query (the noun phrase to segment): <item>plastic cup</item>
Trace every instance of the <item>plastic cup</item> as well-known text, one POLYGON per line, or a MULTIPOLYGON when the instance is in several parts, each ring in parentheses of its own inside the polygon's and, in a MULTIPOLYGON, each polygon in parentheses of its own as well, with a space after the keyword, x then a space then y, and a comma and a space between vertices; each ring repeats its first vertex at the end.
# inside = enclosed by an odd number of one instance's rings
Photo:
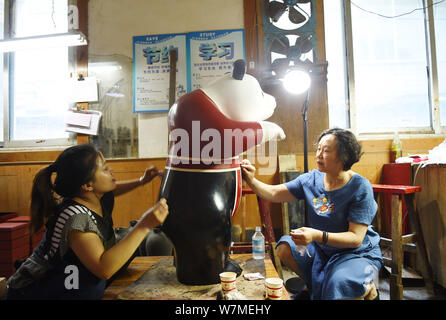
POLYGON ((267 278, 266 280, 265 278, 266 294, 266 299, 275 300, 281 300, 282 296, 283 282, 283 280, 279 278, 267 278))
POLYGON ((222 291, 225 293, 227 293, 235 289, 236 289, 236 273, 234 272, 224 272, 219 274, 221 282, 222 291))

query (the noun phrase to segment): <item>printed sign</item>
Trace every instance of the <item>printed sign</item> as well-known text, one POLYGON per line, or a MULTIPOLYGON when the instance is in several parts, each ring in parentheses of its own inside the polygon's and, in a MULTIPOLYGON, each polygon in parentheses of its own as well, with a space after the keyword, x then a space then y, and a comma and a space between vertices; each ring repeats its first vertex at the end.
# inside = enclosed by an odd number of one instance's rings
POLYGON ((141 36, 133 37, 133 105, 133 112, 165 112, 169 110, 169 90, 170 68, 170 51, 175 49, 177 58, 176 75, 176 99, 185 93, 187 88, 187 63, 186 40, 186 34, 167 34, 163 35, 159 35, 141 36))
POLYGON ((137 36, 133 38, 133 112, 137 113, 144 112, 167 112, 169 108, 170 50, 175 50, 177 54, 175 100, 186 93, 200 88, 207 83, 217 79, 232 70, 233 63, 239 59, 245 59, 244 48, 244 29, 235 30, 221 30, 159 35, 137 36))
POLYGON ((231 72, 233 64, 236 60, 245 58, 244 49, 244 35, 243 28, 239 30, 223 30, 215 31, 193 32, 187 34, 188 42, 188 49, 190 56, 190 73, 188 90, 192 91, 201 88, 202 86, 219 78, 226 73, 231 72))

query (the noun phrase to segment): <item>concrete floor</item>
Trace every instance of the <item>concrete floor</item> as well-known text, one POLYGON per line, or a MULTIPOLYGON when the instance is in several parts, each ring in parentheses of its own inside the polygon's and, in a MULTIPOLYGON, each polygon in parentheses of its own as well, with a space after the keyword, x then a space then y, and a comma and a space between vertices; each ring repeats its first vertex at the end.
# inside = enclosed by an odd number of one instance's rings
MULTIPOLYGON (((403 300, 446 300, 446 289, 436 285, 436 293, 430 293, 423 284, 421 277, 413 272, 407 269, 405 269, 403 273, 403 283, 404 287, 403 294, 403 300)), ((382 272, 377 282, 377 286, 379 290, 380 296, 380 300, 390 300, 390 289, 388 273, 385 271, 382 272)), ((283 266, 283 272, 284 282, 290 278, 298 276, 294 272, 283 266)), ((289 292, 289 295, 292 296, 292 293, 289 292)))

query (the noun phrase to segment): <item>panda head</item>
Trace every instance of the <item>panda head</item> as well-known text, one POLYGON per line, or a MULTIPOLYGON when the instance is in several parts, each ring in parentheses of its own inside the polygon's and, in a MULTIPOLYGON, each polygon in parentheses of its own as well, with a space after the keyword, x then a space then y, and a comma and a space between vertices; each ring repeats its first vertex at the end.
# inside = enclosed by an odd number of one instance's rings
POLYGON ((276 106, 276 102, 274 97, 264 92, 259 83, 253 76, 245 73, 246 67, 244 60, 237 60, 234 64, 233 73, 224 76, 206 86, 201 89, 215 104, 224 115, 231 120, 240 121, 260 121, 265 120, 272 116, 276 106))

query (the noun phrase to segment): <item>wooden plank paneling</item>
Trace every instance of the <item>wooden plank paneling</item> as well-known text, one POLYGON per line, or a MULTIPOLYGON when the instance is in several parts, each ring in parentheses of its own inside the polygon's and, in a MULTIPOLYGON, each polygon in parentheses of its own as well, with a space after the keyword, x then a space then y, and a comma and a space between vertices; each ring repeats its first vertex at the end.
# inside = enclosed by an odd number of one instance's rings
POLYGON ((16 194, 18 193, 18 179, 17 175, 11 175, 7 174, 5 175, 1 173, 0 174, 0 212, 17 212, 18 205, 17 200, 16 194))
MULTIPOLYGON (((113 216, 114 226, 128 227, 131 220, 139 220, 143 213, 153 206, 158 200, 158 196, 160 185, 160 179, 156 177, 153 181, 141 187, 139 187, 125 194, 115 198, 115 206, 113 216)), ((154 160, 115 161, 110 160, 108 161, 113 170, 118 181, 130 180, 139 178, 150 165, 153 165, 159 169, 163 169, 165 165, 165 159, 156 159, 154 160)))
MULTIPOLYGON (((421 186, 421 191, 415 195, 419 218, 425 242, 430 264, 433 272, 434 281, 444 287, 446 287, 446 194, 445 190, 446 180, 446 165, 430 165, 419 170, 416 177, 415 184, 421 186)), ((420 262, 418 260, 418 266, 422 271, 420 262)))
POLYGON ((259 66, 258 53, 257 27, 256 1, 250 0, 244 0, 244 8, 245 42, 245 53, 247 65, 247 72, 257 78, 257 67, 259 66), (250 67, 250 62, 254 63, 254 67, 252 70, 250 67))
MULTIPOLYGON (((0 189, 8 191, 2 193, 1 204, 2 208, 7 211, 14 209, 20 215, 28 215, 29 211, 31 187, 34 175, 43 167, 56 159, 62 150, 54 150, 50 151, 18 152, 0 152, 0 186, 7 186, 0 189), (18 182, 12 182, 13 178, 18 182)), ((127 227, 130 221, 138 219, 141 215, 157 201, 160 185, 160 181, 156 180, 142 188, 137 189, 116 199, 115 212, 115 226, 127 227)), ((381 177, 382 165, 389 162, 389 155, 391 140, 372 140, 368 141, 361 141, 364 153, 360 162, 354 165, 352 169, 368 179, 372 183, 380 183, 381 177)), ((118 179, 130 179, 139 177, 149 165, 153 164, 161 169, 165 166, 165 158, 141 159, 107 160, 113 168, 118 179)), ((260 224, 257 202, 255 195, 247 195, 246 200, 246 210, 244 219, 241 212, 236 212, 233 217, 233 224, 243 226, 250 230, 260 224)), ((403 139, 403 150, 417 150, 417 153, 426 153, 444 140, 440 138, 430 139, 403 139)), ((270 159, 260 158, 255 164, 258 169, 271 165, 273 169, 271 173, 261 175, 257 169, 256 177, 267 184, 279 184, 277 163, 270 159)), ((271 208, 272 221, 274 228, 280 229, 282 225, 281 212, 281 205, 272 203, 271 208)), ((296 169, 303 171, 303 154, 301 149, 293 154, 296 160, 296 169)), ((310 142, 309 151, 309 170, 315 169, 315 155, 310 142)), ((264 149, 269 150, 268 146, 264 149)))

